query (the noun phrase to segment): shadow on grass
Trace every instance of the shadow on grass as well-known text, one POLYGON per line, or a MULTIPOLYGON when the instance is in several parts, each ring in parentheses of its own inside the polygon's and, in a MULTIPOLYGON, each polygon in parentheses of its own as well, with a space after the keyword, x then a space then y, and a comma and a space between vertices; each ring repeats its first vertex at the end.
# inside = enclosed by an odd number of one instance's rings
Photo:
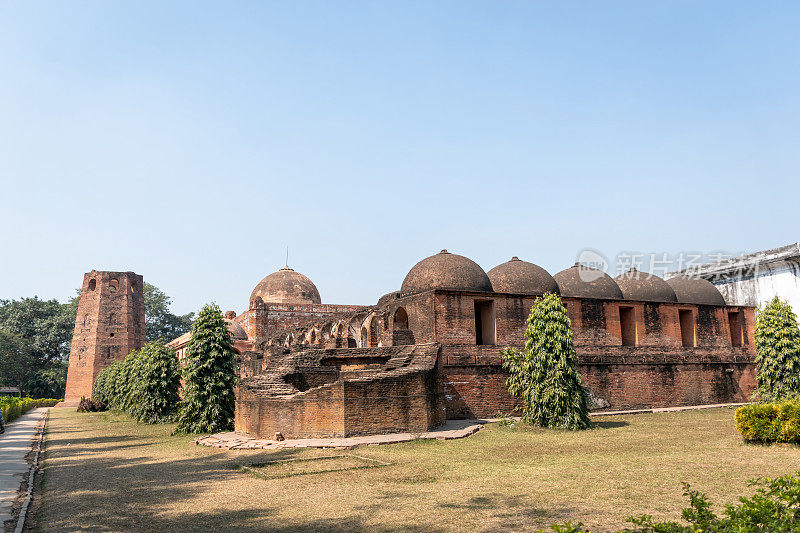
POLYGON ((539 521, 556 521, 571 514, 575 509, 565 507, 559 508, 550 506, 546 509, 531 506, 524 496, 503 496, 495 494, 484 496, 473 497, 463 502, 441 502, 438 507, 461 510, 468 512, 484 512, 499 520, 501 528, 513 529, 532 520, 539 521))
POLYGON ((594 424, 597 428, 608 429, 624 427, 631 425, 628 421, 606 421, 594 422, 594 424))
MULTIPOLYGON (((226 494, 220 494, 217 500, 205 498, 204 507, 192 509, 193 499, 200 494, 208 492, 214 482, 237 483, 237 476, 246 475, 234 469, 236 463, 242 462, 242 457, 234 453, 196 454, 193 446, 187 445, 172 456, 161 445, 165 443, 164 436, 103 435, 73 438, 77 434, 68 427, 69 435, 62 437, 60 428, 48 433, 44 466, 43 505, 36 519, 40 529, 50 531, 97 530, 130 531, 207 531, 215 529, 230 531, 264 529, 264 519, 276 513, 269 505, 256 509, 226 509, 226 494)), ((273 531, 290 531, 322 529, 333 531, 357 530, 362 525, 351 521, 295 523, 270 522, 269 529, 273 531)), ((292 458, 299 450, 285 449, 268 454, 270 459, 292 458)), ((271 498, 266 492, 253 498, 271 498)), ((166 441, 167 446, 179 444, 166 441)))

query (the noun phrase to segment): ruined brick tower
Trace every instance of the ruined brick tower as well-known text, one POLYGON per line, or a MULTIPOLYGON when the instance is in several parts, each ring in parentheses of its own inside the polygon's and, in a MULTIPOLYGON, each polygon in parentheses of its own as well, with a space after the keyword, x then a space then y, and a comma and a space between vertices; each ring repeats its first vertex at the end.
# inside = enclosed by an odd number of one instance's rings
POLYGON ((84 275, 69 359, 65 403, 77 403, 82 396, 90 397, 94 380, 100 371, 115 361, 124 359, 130 352, 141 348, 146 341, 143 290, 143 277, 132 272, 110 272, 93 270, 84 275))

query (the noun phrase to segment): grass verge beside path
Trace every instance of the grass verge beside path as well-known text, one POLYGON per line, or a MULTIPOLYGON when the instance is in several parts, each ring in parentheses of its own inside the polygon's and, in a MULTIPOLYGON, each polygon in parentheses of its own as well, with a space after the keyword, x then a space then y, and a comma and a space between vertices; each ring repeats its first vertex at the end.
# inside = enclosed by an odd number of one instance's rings
POLYGON ((539 529, 561 520, 581 521, 598 532, 623 528, 627 516, 645 513, 676 520, 685 504, 680 481, 687 481, 720 505, 752 493, 745 481, 755 477, 780 475, 798 470, 800 451, 797 447, 745 445, 734 429, 733 408, 703 410, 600 418, 600 428, 582 432, 549 431, 492 425, 465 440, 427 441, 335 451, 337 455, 353 454, 392 464, 381 468, 366 468, 264 479, 240 470, 237 465, 330 455, 332 450, 226 451, 192 445, 192 437, 171 435, 174 425, 142 426, 123 416, 105 413, 81 414, 69 409, 52 409, 47 440, 43 490, 35 518, 39 531, 107 530, 234 531, 257 529, 276 531, 486 531, 504 529, 539 529))

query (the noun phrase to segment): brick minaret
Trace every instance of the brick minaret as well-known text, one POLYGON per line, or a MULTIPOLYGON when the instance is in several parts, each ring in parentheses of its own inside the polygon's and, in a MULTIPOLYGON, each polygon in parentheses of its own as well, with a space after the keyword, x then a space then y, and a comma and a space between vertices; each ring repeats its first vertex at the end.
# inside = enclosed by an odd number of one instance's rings
POLYGON ((93 270, 84 275, 69 359, 65 403, 77 403, 82 396, 90 397, 94 380, 100 371, 115 361, 123 359, 132 351, 142 347, 146 341, 143 292, 143 277, 132 272, 110 272, 93 270))

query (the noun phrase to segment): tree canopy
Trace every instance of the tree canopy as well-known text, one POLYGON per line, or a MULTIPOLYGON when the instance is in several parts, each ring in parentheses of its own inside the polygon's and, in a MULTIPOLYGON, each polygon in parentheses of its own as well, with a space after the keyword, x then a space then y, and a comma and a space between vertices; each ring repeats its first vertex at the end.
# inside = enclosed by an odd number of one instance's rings
POLYGON ((167 342, 191 330, 192 323, 194 318, 194 312, 183 315, 176 315, 169 311, 172 302, 170 297, 154 285, 144 282, 143 294, 145 309, 145 315, 146 333, 148 341, 156 341, 160 339, 167 342))
POLYGON ((63 305, 54 299, 48 300, 41 300, 35 297, 17 300, 0 300, 0 327, 27 340, 33 357, 38 365, 45 366, 49 363, 66 359, 69 353, 77 309, 77 298, 63 305))
POLYGON ((26 380, 34 370, 34 359, 30 343, 20 336, 10 332, 0 329, 0 381, 10 385, 18 387, 23 391, 26 380))

